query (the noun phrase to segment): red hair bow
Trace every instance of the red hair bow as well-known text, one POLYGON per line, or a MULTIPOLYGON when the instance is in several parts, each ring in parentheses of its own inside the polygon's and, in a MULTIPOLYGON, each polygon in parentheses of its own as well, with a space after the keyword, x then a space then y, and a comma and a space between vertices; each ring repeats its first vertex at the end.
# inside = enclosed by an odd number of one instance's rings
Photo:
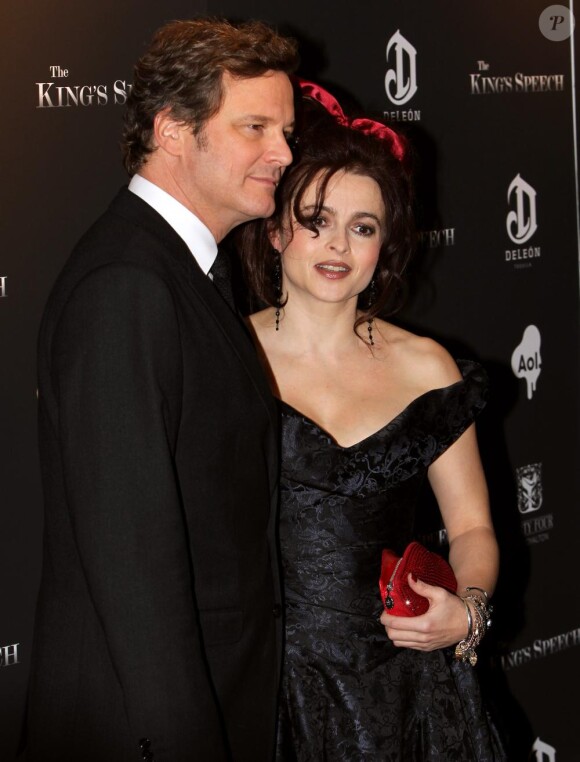
POLYGON ((351 119, 346 116, 337 100, 328 91, 316 84, 297 77, 296 80, 304 96, 310 97, 318 102, 333 116, 340 125, 361 131, 366 134, 371 134, 382 140, 387 140, 390 144, 393 155, 400 161, 404 158, 405 149, 401 138, 393 130, 381 123, 367 118, 361 118, 351 119))

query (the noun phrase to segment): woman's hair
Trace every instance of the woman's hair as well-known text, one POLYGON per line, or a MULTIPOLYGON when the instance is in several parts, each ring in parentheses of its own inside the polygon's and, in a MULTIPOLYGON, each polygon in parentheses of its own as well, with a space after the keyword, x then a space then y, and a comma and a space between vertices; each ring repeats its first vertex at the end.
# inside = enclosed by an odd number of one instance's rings
POLYGON ((237 230, 236 238, 246 282, 251 291, 263 305, 277 306, 276 284, 273 275, 276 255, 269 239, 269 232, 290 229, 292 216, 302 225, 318 235, 314 221, 320 213, 330 179, 338 173, 347 172, 374 179, 380 189, 385 209, 385 236, 372 282, 358 297, 359 315, 354 325, 355 333, 361 324, 380 314, 392 314, 401 307, 403 292, 402 276, 415 246, 415 233, 409 147, 404 138, 398 134, 399 141, 405 148, 404 160, 397 159, 391 149, 391 142, 353 128, 341 125, 316 102, 304 99, 295 161, 286 171, 277 189, 276 209, 271 219, 250 221, 237 230), (304 195, 314 181, 317 189, 315 210, 310 207, 306 215, 302 211, 304 195))
POLYGON ((174 118, 191 126, 194 136, 199 134, 207 120, 217 113, 222 103, 223 93, 222 81, 224 72, 241 79, 260 76, 271 70, 292 74, 298 63, 297 44, 295 40, 281 36, 264 22, 250 21, 235 25, 221 19, 201 18, 193 20, 173 21, 160 28, 154 36, 147 50, 135 66, 133 83, 126 107, 121 145, 125 169, 131 175, 138 171, 154 148, 152 141, 155 114, 168 107, 174 118))

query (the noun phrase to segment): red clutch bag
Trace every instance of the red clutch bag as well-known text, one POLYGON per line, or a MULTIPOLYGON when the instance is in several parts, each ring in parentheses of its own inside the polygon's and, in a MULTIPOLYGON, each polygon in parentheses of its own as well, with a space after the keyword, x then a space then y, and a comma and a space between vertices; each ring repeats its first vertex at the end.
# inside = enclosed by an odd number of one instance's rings
POLYGON ((416 616, 425 613, 429 607, 429 600, 412 590, 408 582, 408 574, 412 573, 414 580, 419 579, 428 584, 442 587, 453 593, 457 591, 457 581, 450 565, 439 555, 430 551, 418 542, 411 542, 405 550, 402 557, 398 557, 391 550, 383 549, 382 554, 381 574, 379 582, 381 597, 386 610, 393 615, 402 616, 416 616))

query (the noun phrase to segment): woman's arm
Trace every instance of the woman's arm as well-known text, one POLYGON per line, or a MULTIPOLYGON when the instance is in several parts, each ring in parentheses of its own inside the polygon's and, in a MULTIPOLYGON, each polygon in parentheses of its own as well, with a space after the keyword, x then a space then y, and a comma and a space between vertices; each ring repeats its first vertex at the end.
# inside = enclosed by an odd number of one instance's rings
MULTIPOLYGON (((491 596, 496 584, 499 564, 499 554, 489 508, 488 492, 479 454, 474 425, 471 425, 459 439, 429 467, 428 477, 438 503, 448 536, 450 548, 449 559, 458 581, 458 595, 465 594, 465 587, 480 587, 491 596)), ((466 636, 468 625, 466 609, 460 598, 442 589, 411 580, 410 584, 417 592, 430 600, 430 609, 425 615, 410 618, 395 617, 384 612, 381 621, 395 645, 428 651, 455 644, 466 636)))
POLYGON ((449 540, 449 559, 458 581, 458 594, 464 593, 467 586, 484 588, 491 597, 496 584, 499 565, 499 555, 489 507, 488 491, 479 454, 474 425, 471 425, 461 437, 437 460, 431 465, 428 474, 430 483, 438 503, 449 540))

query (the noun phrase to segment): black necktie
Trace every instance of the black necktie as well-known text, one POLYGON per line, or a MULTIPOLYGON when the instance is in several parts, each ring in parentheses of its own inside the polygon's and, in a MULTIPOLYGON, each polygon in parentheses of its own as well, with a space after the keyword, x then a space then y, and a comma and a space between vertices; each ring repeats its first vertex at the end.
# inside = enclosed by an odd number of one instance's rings
POLYGON ((231 266, 228 255, 224 250, 218 248, 218 253, 214 262, 209 271, 216 287, 224 299, 233 310, 236 310, 231 281, 231 266))

